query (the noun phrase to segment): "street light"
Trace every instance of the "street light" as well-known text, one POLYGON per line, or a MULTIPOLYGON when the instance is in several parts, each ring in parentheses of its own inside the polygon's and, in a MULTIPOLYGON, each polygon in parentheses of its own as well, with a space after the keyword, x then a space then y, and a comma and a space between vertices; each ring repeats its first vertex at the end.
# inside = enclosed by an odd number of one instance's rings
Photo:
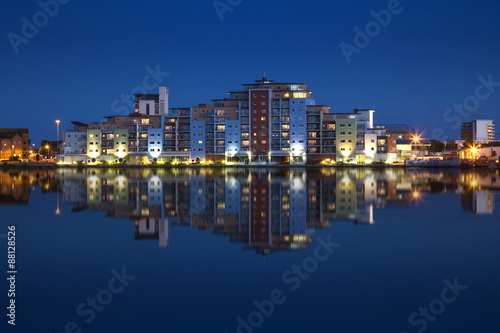
POLYGON ((417 149, 417 144, 419 143, 420 139, 417 133, 413 136, 412 142, 415 144, 415 149, 417 149))
POLYGON ((472 157, 472 159, 475 159, 475 155, 477 151, 477 148, 473 146, 471 149, 472 157))
POLYGON ((55 123, 56 121, 57 129, 57 146, 56 153, 60 152, 59 151, 59 128, 60 120, 56 120, 55 123))

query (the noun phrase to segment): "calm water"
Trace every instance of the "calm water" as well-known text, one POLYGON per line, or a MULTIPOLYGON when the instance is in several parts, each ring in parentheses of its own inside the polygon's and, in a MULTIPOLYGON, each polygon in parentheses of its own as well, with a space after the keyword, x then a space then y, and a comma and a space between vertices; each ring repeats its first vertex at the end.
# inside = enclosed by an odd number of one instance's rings
MULTIPOLYGON (((7 324, 6 309, 2 315, 1 331, 36 332, 305 332, 499 332, 500 267, 499 170, 472 171, 415 169, 373 170, 299 169, 290 170, 242 169, 213 170, 207 169, 148 170, 144 169, 104 170, 100 169, 43 171, 0 170, 0 240, 2 277, 7 272, 7 226, 16 226, 16 328, 7 324)), ((8 305, 8 284, 3 277, 1 296, 2 310, 8 305)))

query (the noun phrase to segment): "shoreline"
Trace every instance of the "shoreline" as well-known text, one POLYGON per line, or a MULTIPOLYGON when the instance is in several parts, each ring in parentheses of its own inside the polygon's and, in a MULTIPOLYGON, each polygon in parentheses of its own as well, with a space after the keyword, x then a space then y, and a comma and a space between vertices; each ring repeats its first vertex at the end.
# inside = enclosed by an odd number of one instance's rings
POLYGON ((201 169, 205 168, 212 169, 239 168, 249 169, 262 168, 292 169, 295 168, 314 168, 319 169, 323 168, 342 169, 346 168, 359 169, 412 169, 419 168, 442 169, 473 169, 477 168, 484 169, 499 169, 500 167, 492 168, 488 166, 461 165, 457 166, 435 166, 421 165, 417 166, 395 165, 309 165, 225 165, 141 165, 81 165, 83 166, 71 165, 43 164, 26 163, 21 164, 9 164, 1 165, 0 169, 169 169, 188 168, 201 169))

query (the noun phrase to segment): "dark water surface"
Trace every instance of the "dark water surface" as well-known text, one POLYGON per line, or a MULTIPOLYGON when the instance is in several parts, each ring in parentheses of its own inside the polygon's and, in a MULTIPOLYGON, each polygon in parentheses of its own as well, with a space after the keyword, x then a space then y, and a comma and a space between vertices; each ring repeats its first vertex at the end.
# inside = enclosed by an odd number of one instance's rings
POLYGON ((499 332, 500 290, 500 232, 499 205, 500 176, 498 170, 418 169, 297 169, 288 170, 268 169, 186 169, 164 170, 130 169, 63 169, 46 171, 0 170, 0 251, 2 279, 0 297, 2 312, 1 332, 350 332, 499 332), (8 225, 16 227, 16 327, 8 326, 7 240, 8 225))

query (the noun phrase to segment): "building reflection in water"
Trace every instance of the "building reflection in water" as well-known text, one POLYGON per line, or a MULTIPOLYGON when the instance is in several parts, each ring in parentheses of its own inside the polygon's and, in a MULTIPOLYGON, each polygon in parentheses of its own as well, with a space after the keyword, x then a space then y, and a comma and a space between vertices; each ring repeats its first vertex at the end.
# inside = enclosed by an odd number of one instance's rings
POLYGON ((28 205, 30 192, 35 190, 38 186, 42 192, 49 192, 56 183, 54 170, 30 170, 5 169, 0 171, 0 205, 28 205))
POLYGON ((136 240, 159 240, 159 247, 168 247, 169 227, 189 226, 228 237, 229 241, 242 243, 244 248, 265 254, 278 250, 304 250, 316 228, 327 228, 335 221, 351 221, 356 224, 375 224, 375 210, 390 207, 403 207, 420 203, 425 206, 425 197, 440 193, 460 194, 462 210, 480 214, 492 214, 494 210, 495 192, 500 191, 500 179, 498 170, 484 169, 474 171, 454 169, 441 170, 419 169, 263 169, 187 169, 99 169, 15 170, 11 169, 0 171, 0 204, 28 204, 30 191, 39 186, 43 192, 57 192, 56 215, 70 204, 72 213, 83 210, 105 211, 108 217, 127 218, 134 222, 136 240))

